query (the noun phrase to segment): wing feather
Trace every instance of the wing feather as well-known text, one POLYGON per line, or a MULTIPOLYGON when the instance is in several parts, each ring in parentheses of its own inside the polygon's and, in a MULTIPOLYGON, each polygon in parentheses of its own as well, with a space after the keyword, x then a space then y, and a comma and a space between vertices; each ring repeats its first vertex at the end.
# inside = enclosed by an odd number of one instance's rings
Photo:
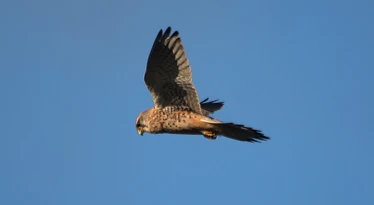
POLYGON ((151 95, 155 108, 164 108, 169 106, 176 107, 183 109, 189 108, 195 112, 201 114, 202 112, 197 93, 192 83, 192 76, 191 71, 181 40, 178 36, 178 32, 176 30, 170 37, 171 29, 169 26, 164 32, 160 30, 155 40, 148 59, 146 71, 144 78, 145 84, 151 95))
POLYGON ((200 102, 200 103, 203 115, 208 116, 209 114, 213 114, 216 111, 220 110, 221 108, 224 104, 224 102, 221 102, 217 100, 209 101, 208 102, 209 98, 207 98, 200 102))

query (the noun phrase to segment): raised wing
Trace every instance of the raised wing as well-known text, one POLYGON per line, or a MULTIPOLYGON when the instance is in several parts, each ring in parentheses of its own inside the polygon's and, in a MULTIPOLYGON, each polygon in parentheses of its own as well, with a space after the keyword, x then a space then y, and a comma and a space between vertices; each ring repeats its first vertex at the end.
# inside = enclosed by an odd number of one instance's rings
POLYGON ((179 109, 190 109, 197 113, 201 114, 202 113, 197 93, 192 83, 192 79, 191 70, 182 45, 181 40, 178 36, 178 32, 176 30, 170 37, 171 29, 169 26, 164 33, 160 30, 155 40, 149 56, 146 71, 144 78, 145 84, 151 95, 155 108, 164 108, 170 106, 179 109))

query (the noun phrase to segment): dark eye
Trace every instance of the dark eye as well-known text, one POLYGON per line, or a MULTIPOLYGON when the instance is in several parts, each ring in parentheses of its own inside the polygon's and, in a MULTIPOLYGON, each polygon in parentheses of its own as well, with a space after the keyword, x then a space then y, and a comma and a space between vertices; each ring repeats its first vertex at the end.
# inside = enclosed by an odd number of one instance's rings
POLYGON ((142 125, 138 122, 136 125, 136 127, 140 127, 142 125))

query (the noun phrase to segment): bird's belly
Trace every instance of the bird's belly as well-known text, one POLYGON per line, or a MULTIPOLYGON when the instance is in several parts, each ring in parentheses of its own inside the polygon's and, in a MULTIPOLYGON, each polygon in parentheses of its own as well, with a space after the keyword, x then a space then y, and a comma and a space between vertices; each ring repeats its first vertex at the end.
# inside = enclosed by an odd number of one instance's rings
POLYGON ((175 121, 171 121, 169 122, 163 123, 162 128, 162 133, 181 134, 189 134, 194 135, 201 134, 200 129, 199 129, 192 124, 186 123, 182 121, 181 122, 175 121))
POLYGON ((162 132, 163 133, 180 134, 200 134, 200 131, 197 129, 189 128, 177 127, 179 128, 163 127, 162 132))

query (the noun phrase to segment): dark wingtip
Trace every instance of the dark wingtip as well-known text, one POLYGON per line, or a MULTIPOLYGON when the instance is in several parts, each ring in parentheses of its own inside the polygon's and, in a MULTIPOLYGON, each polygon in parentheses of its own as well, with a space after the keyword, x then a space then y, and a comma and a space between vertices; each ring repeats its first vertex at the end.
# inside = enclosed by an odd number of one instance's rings
POLYGON ((179 34, 178 30, 177 32, 176 30, 171 36, 172 37, 180 35, 179 34))
POLYGON ((210 103, 215 104, 219 105, 217 104, 221 105, 221 108, 224 104, 224 102, 223 101, 219 101, 219 99, 213 100, 212 100, 208 102, 209 98, 207 98, 203 100, 199 103, 202 104, 209 104, 210 103))
POLYGON ((217 100, 219 99, 215 100, 209 101, 208 102, 209 98, 208 98, 204 99, 204 100, 200 102, 201 107, 206 110, 210 112, 210 113, 214 113, 216 111, 221 109, 224 104, 224 102, 217 100))
POLYGON ((208 98, 205 99, 199 103, 204 103, 210 99, 208 98))
MULTIPOLYGON (((168 27, 162 35, 161 39, 160 37, 160 42, 164 42, 167 38, 167 36, 168 38, 171 32, 171 27, 168 27)), ((160 30, 161 32, 162 34, 162 29, 160 30)))
MULTIPOLYGON (((169 37, 172 29, 170 26, 168 27, 167 28, 163 34, 163 36, 168 37, 169 37)), ((171 37, 174 36, 178 36, 179 34, 179 32, 178 31, 174 31, 171 36, 171 37)), ((160 31, 161 35, 163 31, 161 28, 160 31)))
POLYGON ((171 27, 169 26, 165 31, 164 35, 169 36, 171 32, 171 27))
POLYGON ((163 28, 162 30, 161 28, 156 38, 155 43, 158 42, 164 42, 168 37, 178 36, 179 34, 179 32, 178 31, 174 31, 172 35, 170 36, 171 32, 171 30, 172 30, 170 26, 164 31, 166 32, 163 32, 163 28))

